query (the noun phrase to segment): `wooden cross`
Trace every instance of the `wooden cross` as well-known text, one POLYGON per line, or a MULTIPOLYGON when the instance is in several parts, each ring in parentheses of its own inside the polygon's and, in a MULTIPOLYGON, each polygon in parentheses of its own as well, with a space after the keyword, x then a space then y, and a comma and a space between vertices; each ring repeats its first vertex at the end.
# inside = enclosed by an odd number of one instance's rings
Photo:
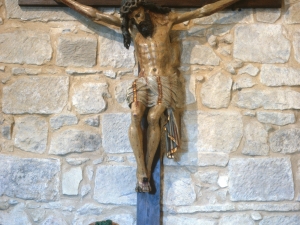
MULTIPOLYGON (((151 0, 151 2, 155 3, 162 6, 175 7, 201 7, 208 4, 218 1, 216 0, 161 0, 151 0)), ((237 3, 230 7, 237 8, 281 8, 282 2, 281 0, 244 0, 237 3)), ((109 6, 119 7, 121 3, 121 0, 79 0, 77 1, 86 5, 102 7, 109 6)), ((53 0, 19 0, 19 5, 22 6, 62 6, 53 0)))
MULTIPOLYGON (((152 176, 154 184, 151 185, 154 189, 153 193, 137 193, 137 225, 156 225, 161 224, 161 179, 162 159, 160 151, 157 151, 156 161, 153 163, 154 167, 152 176)), ((152 0, 148 0, 161 6, 176 7, 196 7, 198 8, 208 4, 216 2, 218 0, 152 0)), ((231 8, 280 8, 282 4, 282 0, 243 0, 231 6, 231 8)), ((86 5, 101 7, 119 7, 121 3, 121 0, 77 0, 86 5)), ((62 6, 64 5, 59 4, 53 0, 19 0, 19 6, 62 6)), ((145 127, 147 125, 144 123, 145 127)))

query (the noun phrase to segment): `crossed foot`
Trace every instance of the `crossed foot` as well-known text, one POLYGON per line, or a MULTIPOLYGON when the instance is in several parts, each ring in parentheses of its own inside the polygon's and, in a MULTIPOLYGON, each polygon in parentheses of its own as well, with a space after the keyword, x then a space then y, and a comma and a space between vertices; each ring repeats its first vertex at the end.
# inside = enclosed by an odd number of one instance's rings
POLYGON ((143 176, 142 181, 138 181, 135 189, 137 193, 138 192, 149 192, 151 191, 151 187, 149 181, 147 177, 144 177, 143 176))

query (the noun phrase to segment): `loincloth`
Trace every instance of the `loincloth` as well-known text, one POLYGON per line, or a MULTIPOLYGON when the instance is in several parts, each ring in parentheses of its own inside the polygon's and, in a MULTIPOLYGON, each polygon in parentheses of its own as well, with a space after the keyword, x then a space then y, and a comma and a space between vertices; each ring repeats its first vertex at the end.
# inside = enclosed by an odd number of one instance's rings
POLYGON ((168 158, 174 158, 174 154, 177 150, 179 146, 179 140, 180 140, 177 123, 173 113, 174 109, 181 107, 182 97, 181 91, 179 90, 178 85, 177 75, 175 74, 169 77, 165 76, 156 76, 140 77, 134 81, 132 85, 127 89, 127 102, 130 107, 132 103, 136 102, 140 102, 146 106, 151 108, 156 105, 161 104, 166 107, 167 118, 168 122, 164 126, 166 141, 166 149, 168 158))
POLYGON ((180 102, 181 96, 179 96, 178 85, 176 74, 170 77, 160 76, 155 76, 141 77, 135 80, 131 86, 127 90, 127 103, 130 105, 136 101, 143 103, 147 107, 152 107, 158 104, 163 104, 166 108, 170 108, 170 107, 174 109, 179 106, 180 102))

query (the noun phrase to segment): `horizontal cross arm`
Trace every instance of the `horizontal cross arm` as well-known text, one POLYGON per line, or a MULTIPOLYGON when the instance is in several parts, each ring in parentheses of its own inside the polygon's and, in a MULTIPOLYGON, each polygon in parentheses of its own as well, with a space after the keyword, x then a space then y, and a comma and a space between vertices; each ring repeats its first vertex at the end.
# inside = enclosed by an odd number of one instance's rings
MULTIPOLYGON (((150 0, 150 1, 159 5, 171 7, 201 7, 207 4, 215 3, 217 0, 184 0, 186 1, 178 0, 150 0)), ((242 0, 230 7, 237 8, 281 8, 282 2, 281 0, 242 0)), ((86 5, 102 7, 119 7, 121 3, 121 0, 77 0, 79 2, 86 5)), ((64 6, 59 4, 53 0, 19 0, 19 5, 22 6, 64 6)))

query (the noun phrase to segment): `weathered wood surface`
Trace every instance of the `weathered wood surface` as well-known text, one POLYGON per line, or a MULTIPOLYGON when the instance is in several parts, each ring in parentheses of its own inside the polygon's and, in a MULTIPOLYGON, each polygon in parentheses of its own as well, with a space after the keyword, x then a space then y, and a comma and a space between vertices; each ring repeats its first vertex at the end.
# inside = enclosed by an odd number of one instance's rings
POLYGON ((157 225, 161 224, 160 219, 161 221, 161 165, 161 161, 158 157, 154 163, 155 166, 152 175, 153 181, 155 182, 151 183, 151 187, 155 190, 149 193, 137 193, 137 224, 140 225, 157 225))
MULTIPOLYGON (((212 3, 218 1, 216 0, 161 0, 152 0, 150 1, 163 6, 176 7, 200 7, 204 5, 212 3)), ((241 0, 241 2, 235 4, 230 7, 237 8, 280 8, 282 4, 282 0, 241 0)), ((121 3, 121 0, 79 0, 77 1, 87 5, 96 6, 114 6, 118 7, 121 3)), ((58 6, 60 5, 53 0, 19 0, 19 5, 24 6, 58 6)))

